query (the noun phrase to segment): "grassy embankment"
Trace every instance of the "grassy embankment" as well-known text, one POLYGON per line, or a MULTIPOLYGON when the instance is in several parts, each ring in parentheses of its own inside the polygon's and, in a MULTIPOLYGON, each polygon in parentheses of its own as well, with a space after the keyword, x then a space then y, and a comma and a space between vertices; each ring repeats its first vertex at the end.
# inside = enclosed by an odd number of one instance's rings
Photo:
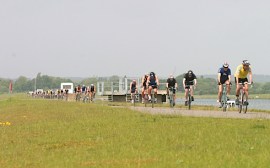
POLYGON ((24 96, 0 96, 0 132, 1 136, 0 155, 0 163, 1 167, 25 167, 29 168, 48 167, 113 167, 117 168, 122 167, 199 167, 214 167, 241 167, 245 168, 252 167, 268 167, 270 164, 270 145, 268 136, 270 133, 270 122, 266 120, 200 118, 192 117, 152 115, 144 114, 125 108, 109 107, 106 103, 88 104, 50 100, 32 99, 25 98, 24 96))

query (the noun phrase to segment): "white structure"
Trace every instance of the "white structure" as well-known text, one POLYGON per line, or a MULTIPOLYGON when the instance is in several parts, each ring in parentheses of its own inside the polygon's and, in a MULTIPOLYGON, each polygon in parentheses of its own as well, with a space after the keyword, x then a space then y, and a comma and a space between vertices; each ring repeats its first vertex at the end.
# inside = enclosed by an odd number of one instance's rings
POLYGON ((61 89, 68 89, 69 90, 68 93, 73 93, 74 89, 74 87, 73 83, 61 83, 61 89))
POLYGON ((228 106, 230 107, 234 107, 235 105, 235 101, 234 100, 231 100, 227 101, 228 106))

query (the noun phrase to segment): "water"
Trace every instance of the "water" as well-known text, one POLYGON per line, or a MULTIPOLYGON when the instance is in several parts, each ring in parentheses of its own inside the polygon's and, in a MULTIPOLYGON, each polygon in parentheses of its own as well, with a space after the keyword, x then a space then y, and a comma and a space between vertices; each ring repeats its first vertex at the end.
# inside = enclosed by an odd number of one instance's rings
MULTIPOLYGON (((249 104, 248 108, 253 109, 259 109, 266 110, 270 110, 270 105, 269 107, 270 101, 269 99, 251 99, 249 100, 249 104)), ((215 99, 196 99, 196 98, 195 96, 195 101, 191 103, 193 104, 196 105, 206 105, 217 106, 218 104, 217 105, 217 100, 215 99)), ((181 104, 182 102, 184 105, 184 99, 178 99, 176 100, 177 104, 181 104)))

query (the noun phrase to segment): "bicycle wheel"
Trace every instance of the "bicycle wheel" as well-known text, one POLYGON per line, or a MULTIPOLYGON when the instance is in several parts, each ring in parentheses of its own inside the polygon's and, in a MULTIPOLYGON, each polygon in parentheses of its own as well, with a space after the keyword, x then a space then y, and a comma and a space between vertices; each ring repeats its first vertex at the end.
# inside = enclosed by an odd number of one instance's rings
POLYGON ((238 109, 239 113, 241 113, 243 108, 243 94, 241 93, 239 102, 238 109))
POLYGON ((151 97, 152 108, 154 108, 154 104, 155 98, 153 93, 152 92, 151 97))
POLYGON ((133 98, 133 105, 135 108, 136 99, 136 95, 134 93, 133 98))
POLYGON ((169 98, 170 102, 169 100, 170 104, 171 109, 173 106, 174 101, 173 98, 173 93, 170 89, 169 91, 169 98))
POLYGON ((189 93, 188 98, 188 108, 190 111, 191 107, 191 95, 189 93))
POLYGON ((223 92, 222 97, 222 102, 221 100, 223 112, 226 112, 227 106, 227 100, 226 93, 224 94, 223 92))
POLYGON ((242 109, 243 107, 243 112, 246 113, 247 111, 247 109, 248 105, 244 103, 245 102, 247 102, 246 94, 244 92, 243 97, 243 103, 242 109))
POLYGON ((223 112, 226 112, 227 106, 227 104, 223 102, 222 104, 223 108, 223 112))
POLYGON ((143 98, 144 104, 146 108, 148 101, 148 95, 146 93, 143 98))

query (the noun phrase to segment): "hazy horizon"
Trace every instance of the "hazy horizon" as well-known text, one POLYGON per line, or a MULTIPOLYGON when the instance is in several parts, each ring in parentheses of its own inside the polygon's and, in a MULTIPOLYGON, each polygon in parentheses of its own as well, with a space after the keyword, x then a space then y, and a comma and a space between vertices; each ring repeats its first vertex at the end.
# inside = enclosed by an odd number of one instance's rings
POLYGON ((79 77, 108 76, 116 75, 121 76, 141 76, 147 72, 154 71, 158 76, 165 77, 171 74, 177 75, 182 74, 191 69, 198 75, 216 74, 224 61, 228 62, 233 73, 238 65, 245 59, 249 60, 253 69, 253 74, 264 75, 270 75, 267 70, 270 52, 268 45, 270 41, 270 13, 269 9, 270 1, 236 0, 219 1, 211 0, 200 1, 170 0, 166 1, 158 0, 138 1, 124 0, 93 0, 89 1, 85 0, 74 1, 70 0, 24 0, 0 1, 0 57, 3 62, 0 67, 0 77, 12 79, 21 76, 33 78, 38 74, 59 77, 79 77))

